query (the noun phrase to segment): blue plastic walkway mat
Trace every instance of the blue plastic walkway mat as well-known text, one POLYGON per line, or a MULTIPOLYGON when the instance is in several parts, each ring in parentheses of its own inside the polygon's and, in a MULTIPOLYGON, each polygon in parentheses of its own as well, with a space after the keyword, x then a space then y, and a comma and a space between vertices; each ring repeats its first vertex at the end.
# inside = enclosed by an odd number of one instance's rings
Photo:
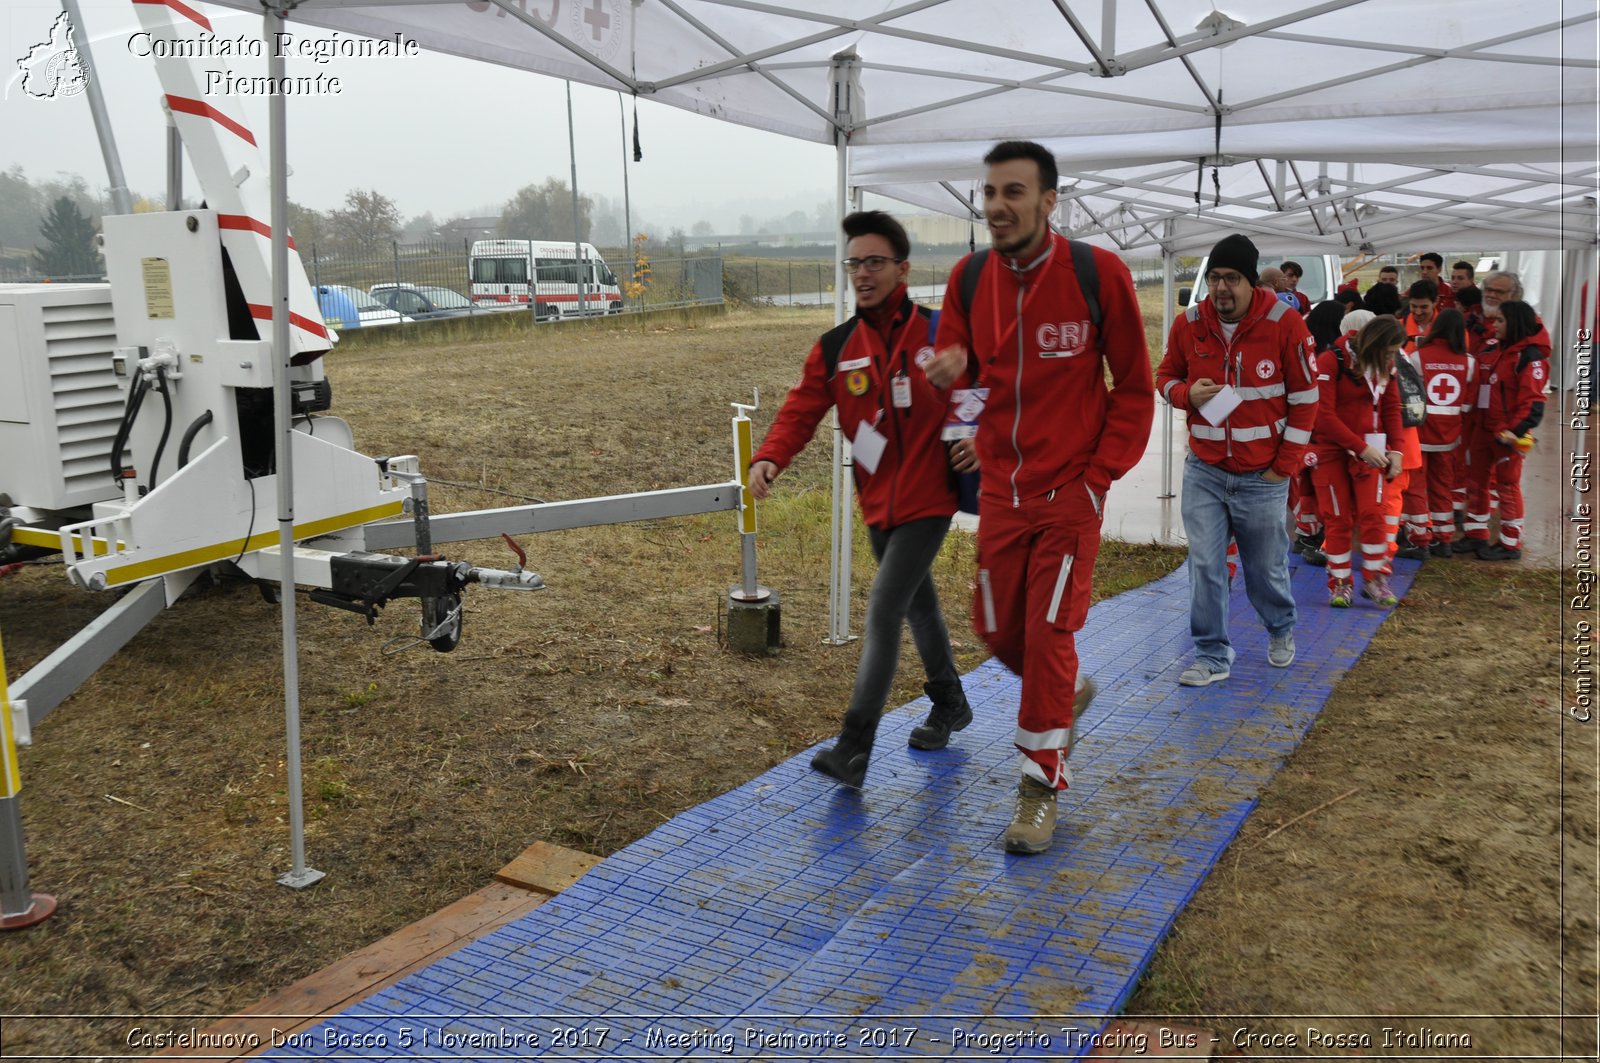
MULTIPOLYGON (((1161 939, 1389 611, 1363 601, 1347 611, 1325 606, 1325 572, 1293 562, 1299 658, 1286 670, 1266 665, 1266 634, 1235 581, 1230 629, 1238 657, 1228 681, 1202 688, 1179 687, 1175 678, 1191 659, 1184 571, 1095 605, 1078 642, 1082 666, 1101 688, 1081 727, 1052 848, 1042 856, 1007 856, 997 842, 1013 808, 1018 769, 1013 737, 1020 681, 991 660, 964 679, 976 720, 941 752, 911 750, 905 736, 928 710, 925 698, 885 717, 863 792, 848 791, 809 769, 809 750, 729 793, 690 810, 613 856, 541 907, 268 1053, 272 1059, 646 1059, 1077 1058, 1096 1047, 1105 1022, 1122 1008, 1161 939)), ((1401 561, 1393 583, 1403 594, 1416 567, 1401 561)))

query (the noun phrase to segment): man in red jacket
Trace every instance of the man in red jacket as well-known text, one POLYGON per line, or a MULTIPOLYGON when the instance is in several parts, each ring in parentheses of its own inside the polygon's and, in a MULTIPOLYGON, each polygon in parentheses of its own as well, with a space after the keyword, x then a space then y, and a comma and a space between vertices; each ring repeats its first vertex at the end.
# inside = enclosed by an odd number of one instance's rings
POLYGON ((1318 387, 1311 361, 1314 345, 1302 318, 1257 285, 1259 254, 1250 239, 1235 233, 1218 242, 1210 253, 1205 281, 1211 297, 1195 303, 1174 322, 1156 382, 1163 397, 1189 414, 1190 454, 1186 457, 1181 509, 1189 541, 1191 629, 1197 660, 1178 677, 1183 686, 1203 686, 1229 678, 1234 654, 1228 635, 1228 581, 1226 553, 1230 537, 1237 542, 1247 594, 1269 633, 1268 662, 1285 668, 1294 660, 1295 603, 1288 583, 1286 518, 1288 481, 1301 467, 1317 418, 1318 387))
POLYGON ((1105 495, 1111 484, 1135 465, 1147 443, 1155 406, 1142 320, 1130 272, 1113 253, 1077 244, 1079 253, 1091 253, 1094 279, 1080 274, 1071 242, 1049 230, 1059 172, 1051 152, 1034 142, 1010 141, 996 145, 985 158, 984 208, 992 242, 969 302, 961 297, 966 258, 953 269, 938 325, 938 357, 928 367, 928 378, 940 387, 973 377, 989 393, 978 423, 976 450, 982 469, 974 627, 1000 661, 1023 679, 1015 743, 1023 757, 1016 812, 1002 839, 1010 853, 1041 853, 1052 840, 1057 792, 1069 786, 1068 758, 1075 722, 1094 690, 1079 674, 1074 634, 1086 622, 1105 495))
POLYGON ((899 662, 901 629, 908 622, 928 679, 925 688, 934 705, 927 722, 912 731, 909 744, 924 749, 944 748, 951 732, 966 727, 973 717, 961 685, 930 569, 958 504, 942 435, 948 400, 917 369, 933 357, 929 312, 908 298, 909 240, 901 224, 884 212, 870 211, 851 214, 841 223, 849 241, 844 265, 855 291, 857 314, 822 337, 808 355, 800 382, 790 391, 749 469, 749 490, 758 501, 766 498, 775 479, 812 438, 823 416, 836 405, 843 430, 853 443, 855 485, 878 568, 868 602, 862 651, 854 688, 837 743, 814 756, 815 769, 855 788, 863 784, 875 734, 899 662))
POLYGON ((1418 270, 1420 279, 1432 282, 1438 288, 1437 310, 1453 309, 1455 305, 1454 289, 1446 282, 1442 272, 1444 261, 1443 256, 1435 252, 1427 252, 1418 257, 1418 270))

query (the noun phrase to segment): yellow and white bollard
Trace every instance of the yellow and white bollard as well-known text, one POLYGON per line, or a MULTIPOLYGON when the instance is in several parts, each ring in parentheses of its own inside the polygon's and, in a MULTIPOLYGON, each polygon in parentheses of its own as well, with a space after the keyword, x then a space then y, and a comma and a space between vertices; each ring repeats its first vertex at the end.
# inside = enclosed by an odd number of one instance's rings
POLYGON ((734 403, 735 415, 732 421, 735 481, 739 484, 740 498, 738 517, 741 540, 741 585, 729 589, 728 638, 730 647, 738 652, 767 655, 776 654, 780 641, 780 609, 778 595, 770 589, 759 585, 756 574, 756 537, 758 529, 755 502, 748 485, 749 467, 754 453, 752 424, 749 414, 759 407, 759 395, 757 391, 752 405, 734 403))
POLYGON ((34 893, 29 889, 25 848, 19 806, 21 783, 14 724, 4 664, 3 644, 0 644, 0 930, 20 929, 34 925, 49 917, 56 910, 56 900, 48 895, 34 893))

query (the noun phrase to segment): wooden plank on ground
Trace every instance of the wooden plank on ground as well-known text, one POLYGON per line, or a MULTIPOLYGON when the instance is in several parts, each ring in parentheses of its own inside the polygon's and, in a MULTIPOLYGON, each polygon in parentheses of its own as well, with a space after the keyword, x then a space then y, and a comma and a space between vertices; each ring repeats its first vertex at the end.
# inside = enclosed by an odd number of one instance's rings
POLYGON ((271 995, 244 1010, 205 1029, 195 1047, 175 1047, 156 1053, 156 1057, 222 1059, 214 1045, 252 1043, 260 1046, 234 1058, 247 1059, 271 1047, 274 1040, 310 1028, 392 984, 541 905, 600 862, 600 858, 539 841, 496 875, 497 881, 271 995))
POLYGON ((496 874, 495 878, 502 883, 553 895, 569 887, 591 868, 602 861, 599 857, 543 842, 536 842, 496 874))

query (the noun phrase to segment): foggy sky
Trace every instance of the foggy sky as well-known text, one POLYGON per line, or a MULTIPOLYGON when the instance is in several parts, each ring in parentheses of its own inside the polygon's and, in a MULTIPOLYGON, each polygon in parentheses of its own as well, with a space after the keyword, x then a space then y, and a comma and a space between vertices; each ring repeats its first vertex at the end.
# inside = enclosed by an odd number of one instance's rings
MULTIPOLYGON (((372 188, 393 199, 405 218, 429 211, 438 219, 499 206, 519 188, 553 176, 565 182, 570 176, 565 83, 551 77, 425 52, 416 57, 341 59, 325 65, 291 59, 288 75, 337 74, 340 93, 287 99, 291 200, 316 209, 332 209, 354 188, 372 188)), ((741 214, 764 220, 834 199, 835 149, 765 133, 643 101, 637 106, 645 161, 628 165, 633 212, 659 226, 687 228, 703 218, 719 233, 736 233, 741 214)), ((17 61, 45 37, 62 8, 44 0, 7 0, 0 22, 0 169, 20 164, 32 180, 77 172, 98 192, 109 184, 85 95, 45 101, 23 93, 17 61)), ((159 198, 165 189, 165 120, 152 59, 133 55, 129 40, 140 28, 130 0, 81 0, 96 78, 105 94, 128 185, 136 193, 159 198)), ((619 94, 574 83, 572 90, 579 191, 622 200, 624 144, 632 144, 633 101, 619 109, 619 94)), ((261 33, 260 17, 200 4, 220 38, 261 33)), ((201 60, 203 66, 249 76, 266 75, 266 59, 201 60)), ((268 124, 266 97, 246 97, 243 104, 264 148, 268 124)), ((187 174, 185 196, 200 196, 192 174, 187 174)), ((310 37, 330 34, 304 25, 297 29, 310 37)))

